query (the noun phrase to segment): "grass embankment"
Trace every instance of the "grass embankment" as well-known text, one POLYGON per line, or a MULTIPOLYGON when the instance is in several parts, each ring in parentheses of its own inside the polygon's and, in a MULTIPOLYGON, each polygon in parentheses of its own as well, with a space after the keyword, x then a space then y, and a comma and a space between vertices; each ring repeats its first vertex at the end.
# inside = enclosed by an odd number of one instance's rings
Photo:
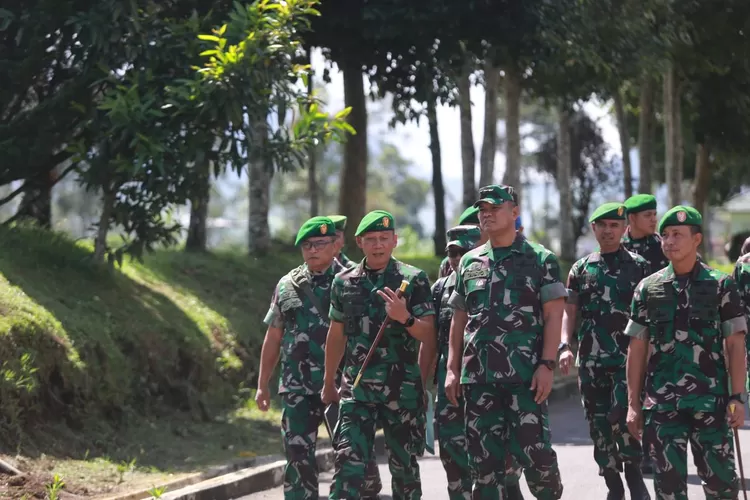
MULTIPOLYGON (((126 262, 121 270, 113 271, 92 262, 90 243, 76 243, 61 235, 28 228, 0 229, 0 452, 11 458, 24 471, 62 474, 69 490, 89 494, 146 488, 164 481, 167 475, 194 471, 241 456, 280 453, 279 409, 262 415, 254 407, 252 397, 264 331, 262 320, 278 278, 300 262, 299 253, 288 248, 274 248, 269 257, 258 259, 231 253, 198 255, 175 251, 162 251, 147 257, 144 263, 126 262)), ((439 259, 404 259, 424 268, 434 277, 439 259)))

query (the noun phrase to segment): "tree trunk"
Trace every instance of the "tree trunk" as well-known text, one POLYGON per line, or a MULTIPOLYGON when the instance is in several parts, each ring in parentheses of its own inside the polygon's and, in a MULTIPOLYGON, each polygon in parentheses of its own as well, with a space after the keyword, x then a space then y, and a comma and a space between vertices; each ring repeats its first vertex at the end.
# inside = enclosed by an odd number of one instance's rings
POLYGON ((472 114, 470 92, 470 81, 471 67, 467 61, 457 83, 458 90, 460 118, 461 152, 463 176, 463 193, 462 202, 463 208, 470 206, 476 201, 477 193, 475 174, 475 169, 476 161, 472 125, 472 114))
MULTIPOLYGON (((704 141, 696 145, 696 158, 695 177, 692 190, 693 200, 693 206, 703 214, 704 218, 707 218, 708 199, 709 187, 711 176, 710 149, 707 143, 704 141)), ((704 240, 699 250, 702 254, 706 254, 707 242, 704 240)))
POLYGON ((445 196, 442 176, 441 151, 435 98, 432 96, 428 99, 427 106, 427 113, 430 135, 430 150, 432 159, 433 173, 432 181, 435 212, 435 232, 434 236, 435 256, 441 256, 445 253, 446 237, 445 196))
POLYGON ((24 192, 15 217, 16 220, 22 220, 33 221, 41 227, 49 229, 52 225, 51 204, 52 206, 52 187, 54 183, 55 170, 54 168, 49 171, 40 175, 25 180, 23 188, 24 192))
POLYGON ((575 260, 576 254, 575 241, 572 221, 573 213, 572 209, 573 205, 571 186, 571 115, 568 107, 564 104, 560 110, 557 152, 557 178, 560 201, 559 223, 560 233, 561 259, 571 265, 575 260))
POLYGON ((630 138, 627 126, 627 116, 625 112, 621 92, 618 88, 614 93, 614 103, 621 147, 623 167, 623 177, 625 198, 630 198, 633 194, 632 169, 630 158, 630 138))
POLYGON ((94 260, 103 264, 107 249, 107 239, 111 216, 114 209, 116 189, 110 188, 102 190, 102 208, 99 219, 95 239, 94 260))
POLYGON ((269 164, 264 150, 268 135, 268 124, 263 120, 257 124, 255 136, 260 144, 255 145, 256 150, 249 162, 248 170, 249 188, 249 212, 248 223, 249 253, 253 256, 264 256, 270 248, 270 230, 268 221, 270 192, 270 187, 273 174, 273 165, 269 164))
MULTIPOLYGON (((310 200, 310 217, 316 217, 319 213, 319 189, 317 179, 317 173, 316 158, 317 149, 315 145, 311 145, 308 152, 309 157, 308 170, 308 188, 310 200)), ((314 84, 313 79, 314 73, 310 71, 308 82, 308 96, 312 97, 314 88, 313 89, 314 84)), ((312 55, 310 50, 310 64, 312 64, 312 55)))
POLYGON ((339 198, 339 212, 347 217, 348 221, 345 232, 346 241, 354 241, 354 234, 359 223, 365 214, 368 154, 367 135, 367 112, 362 69, 359 63, 345 60, 342 65, 344 85, 345 106, 353 108, 347 118, 348 122, 356 131, 356 135, 349 136, 344 146, 344 163, 341 175, 339 198))
POLYGON ((494 165, 497 147, 497 120, 499 73, 498 68, 494 66, 490 58, 486 58, 484 67, 485 89, 485 101, 484 134, 480 158, 480 187, 493 184, 494 165))
POLYGON ((515 65, 510 65, 505 68, 505 78, 504 83, 506 114, 506 167, 503 179, 503 184, 512 186, 516 188, 519 195, 519 205, 521 196, 521 154, 520 119, 521 75, 515 65))
POLYGON ((654 104, 655 82, 653 77, 649 74, 645 73, 642 79, 641 86, 638 147, 639 149, 639 180, 638 193, 652 193, 652 173, 653 157, 654 135, 654 104))
POLYGON ((207 223, 211 181, 210 178, 211 165, 209 161, 205 161, 204 165, 199 173, 198 186, 195 195, 190 201, 190 219, 185 249, 188 251, 205 252, 207 248, 207 223))
POLYGON ((679 86, 674 65, 671 63, 664 77, 664 101, 665 157, 665 176, 668 192, 668 202, 671 207, 681 203, 682 165, 683 156, 682 149, 681 110, 679 86))

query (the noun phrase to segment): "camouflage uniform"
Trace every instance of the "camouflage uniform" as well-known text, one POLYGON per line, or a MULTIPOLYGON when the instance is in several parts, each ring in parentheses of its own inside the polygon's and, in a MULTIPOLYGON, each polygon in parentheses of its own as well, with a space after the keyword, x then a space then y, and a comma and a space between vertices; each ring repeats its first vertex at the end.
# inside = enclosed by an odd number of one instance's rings
POLYGON ((645 278, 636 288, 631 307, 631 317, 625 333, 632 337, 650 341, 653 352, 647 364, 644 404, 644 439, 648 439, 656 465, 655 488, 658 498, 687 499, 687 442, 690 446, 707 498, 724 499, 736 498, 738 487, 730 429, 726 420, 726 407, 728 403, 728 372, 723 352, 724 337, 746 330, 746 322, 735 282, 731 277, 698 261, 691 274, 683 278, 675 276, 672 265, 645 278))
POLYGON ((511 247, 493 249, 489 242, 464 255, 458 268, 456 287, 449 302, 452 307, 467 311, 468 321, 464 335, 461 381, 465 403, 467 444, 474 482, 472 498, 483 499, 504 498, 507 451, 523 465, 531 493, 539 499, 560 499, 563 490, 556 454, 551 447, 547 403, 537 404, 530 385, 542 353, 543 339, 542 303, 567 296, 566 287, 560 282, 560 271, 557 259, 552 253, 518 235, 511 247))
POLYGON ((649 264, 649 275, 666 267, 669 263, 662 250, 661 243, 661 238, 658 234, 654 234, 638 239, 632 239, 629 228, 622 239, 622 244, 627 250, 643 257, 649 264))
MULTIPOLYGON (((324 274, 312 275, 304 264, 293 270, 282 278, 277 285, 269 310, 264 321, 269 326, 283 329, 279 389, 282 405, 282 427, 287 464, 285 468, 284 483, 285 499, 318 499, 318 472, 315 456, 318 428, 323 421, 324 407, 319 395, 323 385, 324 349, 329 323, 328 318, 318 310, 327 310, 333 278, 343 268, 335 261, 324 274), (303 288, 308 286, 317 303, 313 303, 303 288)), ((378 466, 373 459, 368 466, 366 491, 369 497, 376 497, 381 488, 378 466)))
POLYGON ((356 262, 348 258, 344 253, 345 252, 340 252, 338 256, 337 257, 338 261, 342 264, 343 267, 350 268, 354 267, 358 264, 356 262))
POLYGON ((404 279, 410 283, 405 293, 408 308, 413 316, 419 318, 434 314, 427 277, 423 271, 392 259, 383 272, 368 271, 363 262, 338 274, 334 281, 331 295, 330 318, 343 324, 347 342, 345 352, 345 367, 341 389, 340 419, 335 433, 337 442, 334 477, 330 495, 330 499, 349 499, 360 498, 365 468, 372 455, 376 422, 382 425, 388 450, 394 499, 421 499, 421 486, 416 456, 423 454, 425 445, 425 417, 424 394, 418 362, 419 342, 408 333, 403 325, 393 322, 388 327, 357 388, 352 391, 352 385, 381 325, 386 318, 384 301, 376 294, 386 286, 396 291, 404 279))
POLYGON ((447 277, 453 272, 451 268, 450 263, 448 257, 445 257, 441 262, 439 269, 438 278, 442 278, 447 277))
POLYGON ((605 476, 605 468, 620 472, 623 463, 639 465, 642 458, 642 450, 639 442, 628 431, 626 422, 627 410, 626 356, 630 338, 623 334, 627 322, 634 289, 641 280, 648 275, 649 266, 645 259, 621 247, 616 253, 605 255, 595 252, 576 262, 571 268, 568 279, 568 304, 576 304, 581 321, 577 336, 579 346, 576 363, 579 368, 579 384, 582 402, 594 445, 594 458, 599 467, 600 475, 605 476))

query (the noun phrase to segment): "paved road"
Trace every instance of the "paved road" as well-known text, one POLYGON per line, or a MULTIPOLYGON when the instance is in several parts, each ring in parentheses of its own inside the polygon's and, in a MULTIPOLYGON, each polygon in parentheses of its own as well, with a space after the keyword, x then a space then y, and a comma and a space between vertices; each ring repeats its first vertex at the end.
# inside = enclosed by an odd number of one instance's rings
MULTIPOLYGON (((572 398, 568 400, 550 404, 550 417, 553 443, 558 456, 564 487, 563 499, 586 499, 605 498, 607 491, 603 479, 598 476, 598 470, 593 458, 593 449, 578 398, 572 398)), ((438 457, 427 455, 419 462, 422 479, 423 498, 431 499, 447 498, 445 473, 438 457)), ((688 482, 690 499, 705 499, 694 465, 689 458, 688 482)), ((741 447, 743 451, 743 462, 746 466, 746 472, 750 472, 750 421, 746 421, 744 428, 740 431, 741 447)), ((390 477, 385 459, 380 459, 380 471, 384 486, 381 496, 382 500, 391 499, 390 477)), ((244 497, 243 500, 258 500, 283 499, 282 487, 244 497)), ((320 478, 320 500, 325 499, 330 487, 331 473, 323 473, 320 478)), ((534 498, 529 492, 525 480, 521 479, 525 499, 530 500, 534 498)), ((650 475, 646 481, 654 499, 653 482, 650 475)))

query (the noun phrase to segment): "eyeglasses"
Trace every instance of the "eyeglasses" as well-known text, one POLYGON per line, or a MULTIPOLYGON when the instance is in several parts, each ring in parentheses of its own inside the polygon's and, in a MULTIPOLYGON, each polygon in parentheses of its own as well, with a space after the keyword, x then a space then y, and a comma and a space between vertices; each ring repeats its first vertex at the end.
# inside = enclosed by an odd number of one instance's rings
POLYGON ((319 240, 317 241, 306 241, 300 244, 302 249, 306 250, 310 250, 313 248, 320 250, 324 248, 331 243, 331 240, 319 240))
POLYGON ((450 248, 447 253, 449 258, 454 258, 463 256, 467 251, 462 249, 456 249, 450 248))

